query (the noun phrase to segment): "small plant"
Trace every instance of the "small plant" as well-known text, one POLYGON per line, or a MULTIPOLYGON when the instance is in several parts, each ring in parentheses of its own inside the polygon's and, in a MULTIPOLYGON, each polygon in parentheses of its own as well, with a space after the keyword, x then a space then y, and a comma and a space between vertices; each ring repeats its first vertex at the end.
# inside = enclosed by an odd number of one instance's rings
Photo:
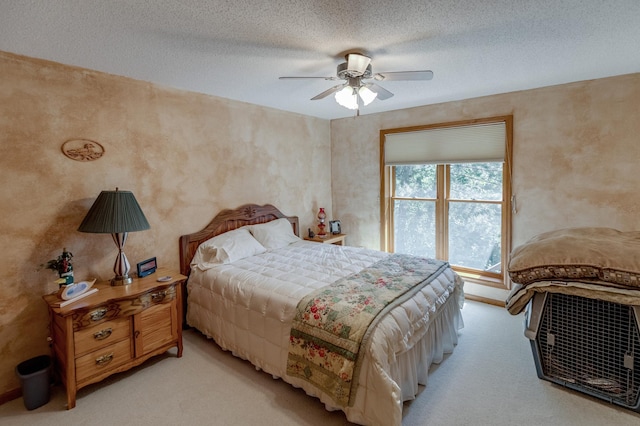
POLYGON ((66 248, 63 248, 62 254, 55 259, 49 260, 45 268, 57 271, 61 278, 70 275, 72 276, 73 267, 71 263, 71 259, 73 258, 73 253, 66 251, 66 248))

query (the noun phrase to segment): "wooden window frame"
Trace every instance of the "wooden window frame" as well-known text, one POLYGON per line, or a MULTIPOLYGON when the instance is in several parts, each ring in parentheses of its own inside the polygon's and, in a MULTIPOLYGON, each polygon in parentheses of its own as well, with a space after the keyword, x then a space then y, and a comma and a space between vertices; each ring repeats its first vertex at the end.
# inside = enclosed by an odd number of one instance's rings
MULTIPOLYGON (((510 115, 427 125, 390 129, 384 129, 380 131, 380 172, 381 184, 380 188, 381 242, 381 250, 389 252, 393 250, 394 244, 393 233, 394 225, 393 220, 394 188, 395 182, 394 167, 385 164, 385 142, 387 134, 465 126, 505 122, 505 150, 503 172, 503 200, 494 202, 502 206, 501 225, 501 259, 502 265, 500 273, 491 272, 455 266, 452 267, 466 280, 476 283, 504 289, 510 289, 510 281, 506 270, 511 249, 511 230, 512 196, 511 186, 512 162, 513 116, 510 115)), ((436 214, 436 257, 445 259, 448 252, 448 239, 447 218, 449 205, 452 201, 449 196, 449 186, 450 173, 449 165, 439 165, 436 170, 437 177, 436 214)), ((482 203, 494 203, 483 199, 482 203)))

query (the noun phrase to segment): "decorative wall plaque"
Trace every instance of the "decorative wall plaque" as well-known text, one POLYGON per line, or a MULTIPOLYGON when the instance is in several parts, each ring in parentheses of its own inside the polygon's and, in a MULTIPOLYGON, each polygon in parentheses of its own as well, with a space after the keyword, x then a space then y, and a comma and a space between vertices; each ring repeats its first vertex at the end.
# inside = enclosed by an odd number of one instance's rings
POLYGON ((78 161, 93 161, 101 158, 105 151, 103 146, 99 143, 88 139, 72 139, 63 143, 61 148, 64 155, 69 158, 78 161))

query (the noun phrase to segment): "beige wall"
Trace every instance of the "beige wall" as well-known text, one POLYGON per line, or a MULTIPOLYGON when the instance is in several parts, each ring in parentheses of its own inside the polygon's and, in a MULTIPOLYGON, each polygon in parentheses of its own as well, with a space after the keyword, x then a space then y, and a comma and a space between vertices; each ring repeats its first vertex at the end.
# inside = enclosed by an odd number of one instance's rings
POLYGON ((132 264, 156 255, 161 266, 178 268, 178 237, 199 230, 221 209, 235 207, 248 202, 276 204, 286 215, 299 215, 302 230, 312 225, 319 206, 331 213, 330 174, 330 125, 328 121, 213 97, 164 88, 142 82, 0 52, 0 248, 0 266, 4 279, 0 289, 0 394, 20 387, 13 368, 21 361, 47 352, 48 320, 46 308, 41 296, 56 289, 55 273, 40 266, 60 254, 64 246, 73 253, 76 277, 110 278, 117 251, 110 236, 78 233, 76 229, 100 191, 118 188, 133 192, 150 222, 151 230, 130 234, 125 251, 132 264), (85 138, 97 141, 105 147, 105 156, 97 161, 83 163, 68 159, 61 152, 62 143, 72 138, 85 138))
POLYGON ((505 115, 514 115, 513 165, 513 191, 517 199, 517 213, 513 215, 513 243, 514 247, 536 234, 557 228, 577 226, 604 226, 627 230, 640 230, 640 175, 637 170, 640 159, 640 73, 622 76, 511 93, 331 121, 332 145, 332 186, 334 215, 341 220, 350 244, 380 248, 379 131, 383 129, 505 115))

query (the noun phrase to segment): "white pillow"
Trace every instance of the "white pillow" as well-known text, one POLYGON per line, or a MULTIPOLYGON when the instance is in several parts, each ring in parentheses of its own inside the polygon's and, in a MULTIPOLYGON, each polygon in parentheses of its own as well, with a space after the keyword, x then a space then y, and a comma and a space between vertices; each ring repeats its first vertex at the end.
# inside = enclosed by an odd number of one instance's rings
POLYGON ((204 271, 220 264, 228 264, 244 258, 259 254, 267 250, 249 233, 248 228, 244 227, 221 234, 202 243, 198 248, 191 263, 191 267, 195 266, 204 271))
POLYGON ((285 218, 281 218, 273 221, 261 224, 251 225, 247 226, 255 239, 267 249, 273 249, 283 247, 301 240, 293 232, 292 224, 285 218))

